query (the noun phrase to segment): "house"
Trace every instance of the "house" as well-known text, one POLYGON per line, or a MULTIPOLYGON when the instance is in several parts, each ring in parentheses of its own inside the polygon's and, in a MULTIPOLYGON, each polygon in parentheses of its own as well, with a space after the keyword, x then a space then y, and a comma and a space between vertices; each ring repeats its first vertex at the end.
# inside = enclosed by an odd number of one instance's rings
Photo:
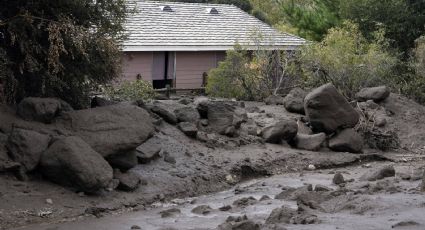
POLYGON ((128 17, 125 27, 128 37, 123 43, 123 77, 126 81, 141 78, 148 81, 152 81, 154 88, 164 88, 166 84, 179 88, 188 88, 201 87, 205 80, 205 76, 210 69, 217 67, 219 62, 225 59, 226 51, 234 48, 235 43, 242 45, 248 49, 255 49, 259 47, 267 49, 292 50, 303 44, 305 40, 289 34, 279 32, 251 15, 232 5, 218 4, 184 3, 137 0, 129 4, 137 11, 128 17), (256 34, 260 34, 264 39, 254 42, 256 34))

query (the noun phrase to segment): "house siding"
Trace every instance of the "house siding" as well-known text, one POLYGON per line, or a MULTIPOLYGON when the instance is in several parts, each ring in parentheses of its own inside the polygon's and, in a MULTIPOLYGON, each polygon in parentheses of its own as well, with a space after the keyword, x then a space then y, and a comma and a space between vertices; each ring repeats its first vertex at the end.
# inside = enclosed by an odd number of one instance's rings
POLYGON ((122 80, 127 80, 129 81, 136 80, 138 74, 141 74, 143 79, 148 81, 152 81, 152 76, 153 56, 153 52, 125 52, 123 56, 122 63, 123 75, 122 80))
POLYGON ((206 51, 202 52, 176 52, 176 88, 194 88, 202 86, 203 76, 202 78, 204 72, 207 73, 213 68, 217 67, 218 62, 224 59, 225 55, 225 52, 215 51, 206 51))

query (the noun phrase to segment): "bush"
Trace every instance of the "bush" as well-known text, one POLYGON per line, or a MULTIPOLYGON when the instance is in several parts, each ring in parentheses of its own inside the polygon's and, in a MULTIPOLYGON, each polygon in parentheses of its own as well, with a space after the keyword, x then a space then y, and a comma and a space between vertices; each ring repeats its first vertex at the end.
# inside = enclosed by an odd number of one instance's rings
POLYGON ((383 84, 387 84, 394 79, 393 71, 398 62, 398 58, 394 55, 387 51, 387 43, 383 36, 383 32, 379 31, 375 34, 375 38, 372 42, 368 42, 362 35, 357 25, 350 22, 344 22, 342 27, 330 29, 323 41, 319 43, 313 43, 304 47, 301 52, 300 58, 301 68, 301 72, 305 85, 309 87, 316 87, 329 82, 333 83, 345 97, 351 98, 362 88, 383 84))
POLYGON ((126 101, 142 99, 149 99, 153 98, 156 94, 151 83, 147 81, 143 80, 137 80, 135 81, 125 81, 118 85, 114 86, 109 86, 105 88, 105 95, 113 100, 122 101, 126 101))

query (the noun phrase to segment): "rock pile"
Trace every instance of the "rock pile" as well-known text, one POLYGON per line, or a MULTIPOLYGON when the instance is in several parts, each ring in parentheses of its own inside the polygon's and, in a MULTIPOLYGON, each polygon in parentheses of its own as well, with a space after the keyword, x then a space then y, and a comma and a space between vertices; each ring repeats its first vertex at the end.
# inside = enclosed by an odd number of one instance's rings
MULTIPOLYGON (((15 117, 5 125, 0 136, 0 171, 16 172, 19 179, 26 179, 26 173, 36 170, 40 171, 46 178, 56 183, 72 187, 80 191, 91 193, 96 192, 102 189, 110 188, 113 183, 114 174, 113 167, 126 171, 138 164, 136 148, 152 136, 154 131, 151 117, 147 111, 140 107, 128 104, 118 104, 82 110, 74 110, 67 104, 60 100, 52 98, 26 98, 18 105, 16 113, 20 118, 15 117)), ((128 180, 129 177, 124 177, 120 175, 115 175, 128 181, 138 181, 138 179, 128 180)), ((127 191, 129 186, 120 186, 127 191)))

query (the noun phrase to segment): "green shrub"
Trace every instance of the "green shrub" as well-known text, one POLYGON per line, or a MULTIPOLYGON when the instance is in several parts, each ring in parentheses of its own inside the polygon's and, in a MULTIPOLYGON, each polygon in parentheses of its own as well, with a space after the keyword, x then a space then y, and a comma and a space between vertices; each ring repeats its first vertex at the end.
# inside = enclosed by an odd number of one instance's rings
POLYGON ((156 94, 150 82, 143 80, 137 80, 135 81, 125 81, 118 85, 113 86, 109 86, 105 88, 105 95, 113 100, 123 101, 143 99, 149 99, 153 98, 156 94))
POLYGON ((319 43, 311 43, 303 48, 300 55, 301 71, 305 85, 309 87, 316 87, 329 82, 333 83, 345 97, 351 98, 362 88, 384 84, 388 85, 394 78, 393 71, 398 62, 398 58, 394 55, 387 51, 387 43, 384 38, 382 30, 377 32, 374 41, 368 42, 362 35, 357 25, 350 22, 344 22, 342 27, 330 29, 323 41, 319 43))

